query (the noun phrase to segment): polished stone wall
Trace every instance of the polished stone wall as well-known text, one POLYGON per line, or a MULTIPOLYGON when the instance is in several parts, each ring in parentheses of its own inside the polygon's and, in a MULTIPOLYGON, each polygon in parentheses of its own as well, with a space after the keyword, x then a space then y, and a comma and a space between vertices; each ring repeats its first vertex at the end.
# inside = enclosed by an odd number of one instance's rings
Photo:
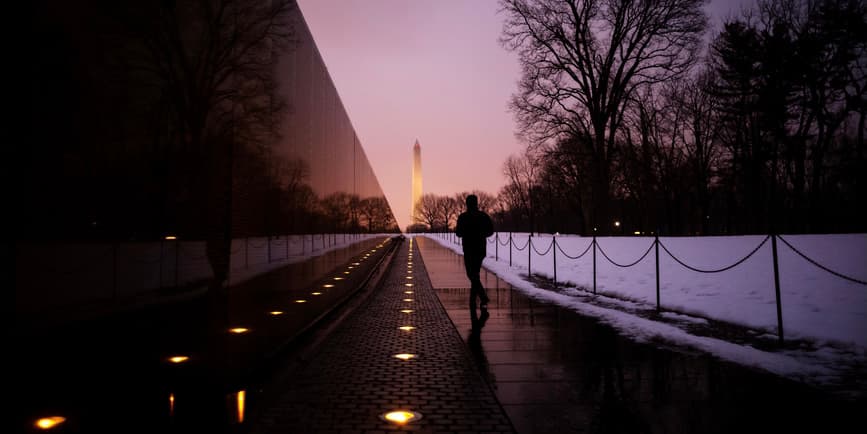
POLYGON ((122 2, 37 0, 31 4, 30 47, 26 61, 29 97, 26 140, 10 145, 14 183, 9 183, 12 237, 5 249, 15 258, 16 309, 19 314, 72 306, 121 306, 131 299, 224 286, 241 270, 250 275, 250 255, 263 271, 362 240, 360 234, 398 231, 394 216, 297 5, 290 1, 233 0, 156 2, 145 0, 122 2), (272 7, 286 6, 274 15, 272 7))

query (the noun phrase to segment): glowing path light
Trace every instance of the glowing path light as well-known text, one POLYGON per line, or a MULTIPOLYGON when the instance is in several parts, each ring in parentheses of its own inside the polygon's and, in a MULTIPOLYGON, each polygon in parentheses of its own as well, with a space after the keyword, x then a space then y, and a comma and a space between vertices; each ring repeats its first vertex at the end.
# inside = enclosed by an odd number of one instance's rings
POLYGON ((65 422, 67 418, 60 416, 49 416, 37 420, 34 425, 39 429, 46 430, 51 429, 65 422))
POLYGON ((237 327, 235 328, 228 329, 230 330, 228 331, 234 334, 241 334, 249 332, 249 328, 237 327))
POLYGON ((421 419, 422 415, 419 413, 406 410, 396 410, 380 415, 380 418, 385 421, 401 426, 421 419))
POLYGON ((402 353, 401 354, 397 354, 392 356, 401 360, 407 361, 409 360, 417 357, 418 356, 414 354, 402 353))
POLYGON ((179 364, 185 362, 189 360, 188 356, 179 355, 177 356, 173 356, 168 359, 171 363, 179 364))

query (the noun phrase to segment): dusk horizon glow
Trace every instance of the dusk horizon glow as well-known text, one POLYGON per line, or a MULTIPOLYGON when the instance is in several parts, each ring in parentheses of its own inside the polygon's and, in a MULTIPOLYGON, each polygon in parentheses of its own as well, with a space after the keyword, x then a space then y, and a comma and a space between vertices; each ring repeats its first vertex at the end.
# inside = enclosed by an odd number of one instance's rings
MULTIPOLYGON (((435 2, 409 2, 397 0, 299 0, 299 5, 335 86, 401 229, 408 227, 411 192, 413 144, 418 140, 422 150, 424 194, 448 195, 478 189, 495 195, 505 183, 502 167, 508 156, 522 151, 524 146, 515 135, 515 121, 507 106, 510 97, 516 90, 521 71, 515 55, 499 44, 503 21, 497 0, 472 1, 446 0, 435 2)), ((711 18, 711 32, 717 31, 721 19, 736 12, 753 0, 713 0, 706 6, 711 18)))

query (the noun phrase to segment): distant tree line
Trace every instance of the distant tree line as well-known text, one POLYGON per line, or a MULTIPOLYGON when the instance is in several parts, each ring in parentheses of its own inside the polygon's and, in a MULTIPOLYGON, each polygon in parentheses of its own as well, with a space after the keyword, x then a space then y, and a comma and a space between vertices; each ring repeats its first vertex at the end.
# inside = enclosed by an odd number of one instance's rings
POLYGON ((524 72, 510 105, 528 148, 503 164, 507 182, 497 197, 504 230, 588 233, 730 234, 782 232, 838 232, 867 230, 867 150, 864 139, 867 110, 867 2, 863 0, 762 0, 753 8, 725 21, 719 33, 706 44, 703 38, 707 25, 703 0, 501 0, 506 22, 501 40, 505 47, 517 53, 524 72))

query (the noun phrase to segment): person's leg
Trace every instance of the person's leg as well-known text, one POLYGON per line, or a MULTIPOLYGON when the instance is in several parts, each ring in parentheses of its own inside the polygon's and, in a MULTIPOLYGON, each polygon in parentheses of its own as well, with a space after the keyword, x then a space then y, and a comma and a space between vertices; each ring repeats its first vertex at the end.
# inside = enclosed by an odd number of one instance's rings
POLYGON ((466 273, 471 283, 470 288, 470 293, 469 304, 470 308, 474 313, 476 306, 477 288, 474 281, 473 272, 474 269, 472 257, 473 256, 465 254, 464 257, 464 261, 466 273))
POLYGON ((484 255, 479 255, 472 258, 473 274, 473 285, 476 290, 476 294, 480 299, 482 306, 487 305, 489 299, 483 286, 481 280, 480 275, 482 263, 484 259, 484 255))

